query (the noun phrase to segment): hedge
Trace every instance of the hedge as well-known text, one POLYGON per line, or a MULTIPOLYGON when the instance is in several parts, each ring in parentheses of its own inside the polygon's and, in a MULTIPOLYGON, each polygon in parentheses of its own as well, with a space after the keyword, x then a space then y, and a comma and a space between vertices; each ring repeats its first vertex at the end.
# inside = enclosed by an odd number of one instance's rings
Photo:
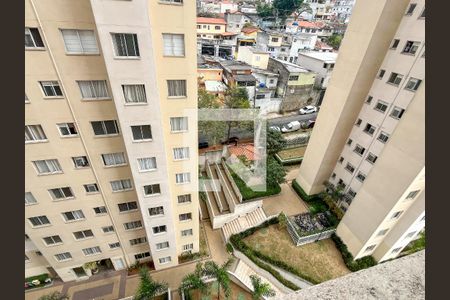
POLYGON ((267 191, 254 191, 246 185, 244 181, 236 174, 229 168, 232 177, 243 197, 243 201, 247 200, 263 197, 279 194, 281 192, 281 188, 280 185, 272 186, 267 185, 266 190, 267 191))
POLYGON ((377 265, 377 263, 373 257, 374 256, 366 256, 356 260, 354 260, 353 255, 349 252, 347 247, 339 237, 335 234, 333 234, 331 238, 334 242, 337 248, 341 253, 344 262, 350 271, 354 272, 371 267, 377 265))
POLYGON ((340 221, 343 218, 344 214, 344 213, 336 204, 333 200, 328 197, 325 197, 323 201, 328 205, 330 209, 337 217, 340 221))
POLYGON ((309 202, 320 200, 322 200, 319 194, 309 195, 308 196, 297 182, 295 178, 293 181, 292 179, 292 186, 293 188, 296 192, 304 201, 309 202))
POLYGON ((285 279, 281 276, 282 280, 278 278, 276 274, 278 272, 269 266, 270 269, 259 265, 260 261, 256 258, 258 258, 284 270, 300 277, 315 284, 319 282, 309 276, 304 274, 290 265, 284 262, 264 254, 250 247, 244 243, 243 239, 251 235, 258 230, 269 226, 278 223, 278 218, 273 218, 263 223, 258 226, 250 228, 240 233, 231 236, 230 239, 231 244, 237 249, 244 254, 256 264, 270 272, 275 277, 286 286, 293 289, 282 281, 286 282, 293 283, 285 279), (277 272, 273 274, 272 270, 277 272))
POLYGON ((278 162, 284 166, 294 165, 301 164, 303 157, 300 157, 288 159, 283 159, 277 154, 275 154, 275 158, 278 162))

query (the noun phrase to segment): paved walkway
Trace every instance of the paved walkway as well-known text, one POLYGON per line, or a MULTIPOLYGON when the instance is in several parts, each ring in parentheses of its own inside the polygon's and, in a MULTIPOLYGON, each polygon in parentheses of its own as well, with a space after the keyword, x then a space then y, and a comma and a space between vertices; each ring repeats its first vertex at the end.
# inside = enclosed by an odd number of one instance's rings
POLYGON ((281 191, 278 195, 266 198, 263 201, 263 208, 267 216, 278 215, 282 211, 289 216, 296 215, 301 213, 308 212, 308 208, 305 203, 301 199, 292 188, 290 182, 281 184, 281 191))

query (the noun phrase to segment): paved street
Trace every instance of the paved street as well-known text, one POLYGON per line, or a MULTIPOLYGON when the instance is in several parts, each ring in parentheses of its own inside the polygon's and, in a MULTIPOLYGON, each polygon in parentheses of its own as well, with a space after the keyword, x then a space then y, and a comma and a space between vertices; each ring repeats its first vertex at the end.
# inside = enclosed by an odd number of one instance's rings
POLYGON ((271 119, 268 120, 268 124, 272 125, 281 126, 290 122, 295 121, 304 121, 314 119, 316 119, 318 113, 311 113, 313 114, 301 115, 297 114, 284 116, 271 119))

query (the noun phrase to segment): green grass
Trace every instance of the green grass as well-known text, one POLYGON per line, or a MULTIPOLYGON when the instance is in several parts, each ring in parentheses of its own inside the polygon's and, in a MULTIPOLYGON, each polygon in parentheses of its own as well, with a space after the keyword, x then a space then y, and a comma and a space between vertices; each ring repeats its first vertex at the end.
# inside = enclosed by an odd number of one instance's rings
POLYGON ((267 186, 267 187, 266 191, 254 191, 246 185, 244 181, 230 169, 230 171, 231 175, 243 197, 243 201, 262 197, 264 197, 273 195, 278 194, 281 192, 281 188, 279 185, 275 186, 267 186))
POLYGON ((406 246, 402 252, 402 254, 411 254, 421 250, 425 249, 425 243, 426 245, 425 238, 425 232, 424 232, 420 234, 420 238, 411 242, 406 246))
POLYGON ((322 212, 324 212, 328 210, 328 206, 321 200, 314 200, 316 201, 309 202, 308 205, 309 206, 309 210, 312 214, 316 214, 322 212))
POLYGON ((295 191, 300 197, 303 200, 307 202, 313 202, 311 201, 321 200, 321 199, 318 194, 312 195, 307 195, 306 193, 297 182, 296 180, 292 180, 292 186, 295 191))

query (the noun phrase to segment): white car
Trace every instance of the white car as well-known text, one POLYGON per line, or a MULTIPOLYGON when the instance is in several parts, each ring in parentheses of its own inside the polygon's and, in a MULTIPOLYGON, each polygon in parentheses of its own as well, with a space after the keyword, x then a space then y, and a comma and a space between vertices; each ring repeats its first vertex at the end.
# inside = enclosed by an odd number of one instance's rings
POLYGON ((281 132, 281 130, 279 126, 270 126, 269 129, 273 131, 276 131, 281 132))
POLYGON ((317 107, 315 106, 309 105, 304 107, 299 110, 299 114, 304 115, 304 114, 308 114, 312 113, 317 112, 317 107))

